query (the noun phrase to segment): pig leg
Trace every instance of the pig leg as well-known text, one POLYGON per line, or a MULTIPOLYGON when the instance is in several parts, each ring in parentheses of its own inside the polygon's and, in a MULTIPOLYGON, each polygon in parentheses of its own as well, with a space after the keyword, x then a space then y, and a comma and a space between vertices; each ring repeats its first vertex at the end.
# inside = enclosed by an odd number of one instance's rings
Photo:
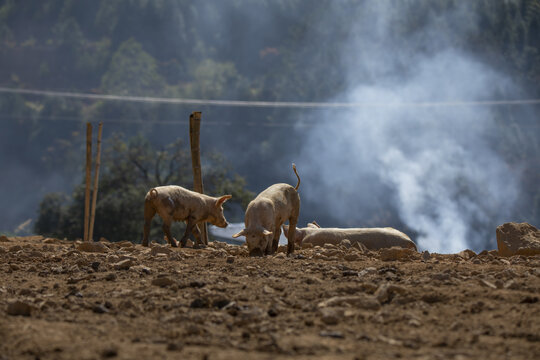
POLYGON ((201 247, 199 246, 204 245, 202 242, 201 236, 201 232, 199 228, 199 225, 195 225, 192 230, 192 234, 193 234, 196 240, 195 245, 197 247, 201 247))
POLYGON ((193 218, 188 218, 188 220, 186 223, 186 228, 183 236, 181 240, 180 241, 181 247, 185 247, 188 239, 191 233, 192 234, 194 231, 195 226, 196 228, 196 223, 191 219, 193 218))
POLYGON ((289 220, 288 241, 287 254, 290 255, 294 252, 295 246, 295 237, 297 221, 297 217, 290 217, 289 220))
POLYGON ((274 229, 273 236, 272 249, 272 253, 276 253, 279 245, 279 240, 281 233, 281 226, 277 226, 277 227, 278 228, 274 229))
POLYGON ((145 201, 144 210, 144 223, 143 236, 142 245, 144 246, 148 246, 148 241, 151 223, 152 220, 156 212, 155 208, 154 207, 151 203, 150 201, 145 201))
POLYGON ((164 219, 163 223, 163 227, 162 227, 165 234, 169 243, 172 247, 178 247, 178 244, 176 239, 174 239, 170 231, 171 222, 170 220, 166 220, 164 219))

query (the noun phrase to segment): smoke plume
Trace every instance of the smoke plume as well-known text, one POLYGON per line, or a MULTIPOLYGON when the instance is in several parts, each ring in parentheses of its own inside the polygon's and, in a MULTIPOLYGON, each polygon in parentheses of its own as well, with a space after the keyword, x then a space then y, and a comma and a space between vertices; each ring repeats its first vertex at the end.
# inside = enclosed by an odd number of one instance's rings
POLYGON ((373 214, 387 207, 395 210, 406 227, 417 233, 415 240, 421 249, 440 252, 456 252, 468 247, 479 250, 488 243, 494 248, 494 227, 508 216, 518 193, 516 177, 496 154, 492 139, 497 136, 492 107, 459 105, 430 106, 416 104, 430 102, 475 101, 494 98, 500 92, 512 89, 512 84, 504 75, 499 74, 454 45, 459 43, 460 36, 475 29, 474 21, 460 8, 439 14, 412 33, 404 35, 395 32, 411 9, 404 5, 392 7, 395 2, 379 2, 360 10, 361 17, 343 47, 342 57, 349 81, 347 92, 336 99, 367 104, 345 113, 328 112, 312 128, 303 128, 301 160, 305 179, 319 179, 305 190, 304 197, 333 214, 344 226, 387 226, 383 219, 374 219, 373 214), (456 32, 441 32, 441 23, 455 27, 456 32), (305 164, 315 165, 306 170, 305 164))

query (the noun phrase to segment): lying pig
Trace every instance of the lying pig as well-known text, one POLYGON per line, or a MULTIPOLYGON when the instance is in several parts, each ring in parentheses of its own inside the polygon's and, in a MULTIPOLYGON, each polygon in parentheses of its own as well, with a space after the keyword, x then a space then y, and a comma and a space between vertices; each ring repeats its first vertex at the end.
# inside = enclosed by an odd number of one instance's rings
MULTIPOLYGON (((281 233, 281 226, 285 221, 289 221, 290 228, 295 230, 300 208, 300 198, 297 191, 300 184, 300 178, 296 170, 295 164, 291 164, 298 180, 296 187, 282 183, 272 185, 262 192, 252 201, 248 205, 245 216, 245 228, 238 233, 233 235, 233 239, 241 236, 245 236, 250 256, 259 256, 271 254, 277 251, 279 240, 281 233)), ((295 234, 292 230, 288 235, 288 254, 294 253, 294 244, 295 234)))
MULTIPOLYGON (((315 222, 308 224, 306 228, 296 229, 295 234, 295 240, 298 245, 305 243, 310 243, 316 246, 322 246, 327 243, 336 245, 340 244, 342 240, 347 239, 353 244, 356 242, 363 244, 367 249, 376 250, 383 248, 397 247, 408 248, 417 250, 416 246, 412 240, 405 234, 395 229, 389 227, 383 228, 320 228, 315 222)), ((285 225, 283 227, 285 234, 290 233, 290 227, 285 225)))
POLYGON ((145 222, 144 227, 142 245, 147 247, 151 221, 157 212, 163 220, 163 230, 170 245, 174 247, 178 246, 177 240, 173 238, 170 232, 170 226, 173 221, 186 221, 186 226, 185 232, 180 242, 182 247, 185 246, 188 238, 191 233, 196 237, 196 244, 201 244, 200 233, 197 224, 204 222, 209 222, 216 226, 224 228, 228 225, 223 213, 222 204, 233 196, 225 195, 218 198, 213 197, 188 190, 179 186, 170 185, 168 186, 162 186, 151 189, 146 195, 144 209, 144 218, 145 222))

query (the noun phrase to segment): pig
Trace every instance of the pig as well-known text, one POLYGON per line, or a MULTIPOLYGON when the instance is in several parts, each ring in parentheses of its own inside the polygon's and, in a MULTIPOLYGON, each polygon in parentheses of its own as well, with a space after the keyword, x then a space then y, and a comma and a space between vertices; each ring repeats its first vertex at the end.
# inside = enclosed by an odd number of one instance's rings
MULTIPOLYGON (((253 200, 249 203, 245 215, 245 228, 231 237, 236 238, 240 236, 245 236, 250 256, 259 256, 272 254, 277 251, 279 240, 281 233, 281 227, 285 221, 288 221, 293 231, 296 227, 300 209, 300 198, 297 190, 300 184, 300 178, 297 172, 295 164, 291 164, 298 180, 296 187, 283 183, 274 184, 263 191, 253 200)), ((291 231, 288 235, 288 244, 287 253, 291 255, 294 251, 294 242, 295 232, 291 231)))
MULTIPOLYGON (((347 239, 353 244, 357 242, 362 244, 371 250, 377 250, 382 248, 399 247, 412 249, 418 251, 415 243, 405 234, 391 227, 379 228, 321 228, 317 223, 313 222, 308 224, 306 228, 296 228, 295 235, 295 240, 297 245, 304 243, 310 243, 316 246, 322 246, 327 243, 336 245, 340 244, 342 240, 347 239)), ((290 227, 284 224, 283 229, 285 234, 290 233, 290 227)))
POLYGON ((173 185, 154 187, 146 194, 144 208, 144 225, 142 245, 148 247, 148 240, 151 222, 156 212, 163 220, 163 230, 170 245, 174 247, 178 246, 177 240, 172 237, 170 230, 171 223, 174 221, 186 221, 186 228, 180 243, 183 248, 192 232, 196 239, 196 245, 201 245, 200 232, 196 224, 204 222, 209 222, 216 226, 224 228, 228 225, 223 213, 223 203, 232 197, 231 195, 224 195, 220 197, 213 197, 188 190, 182 187, 173 185))

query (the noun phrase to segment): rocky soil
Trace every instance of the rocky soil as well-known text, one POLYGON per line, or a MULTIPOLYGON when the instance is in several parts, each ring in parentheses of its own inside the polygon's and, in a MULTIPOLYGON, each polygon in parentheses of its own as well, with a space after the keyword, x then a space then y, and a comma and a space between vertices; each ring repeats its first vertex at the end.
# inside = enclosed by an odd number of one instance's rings
POLYGON ((412 358, 421 359, 540 359, 540 256, 498 257, 495 251, 478 254, 468 251, 452 255, 420 254, 405 250, 391 249, 376 253, 344 245, 300 250, 291 258, 282 253, 264 258, 249 258, 245 248, 213 242, 207 249, 173 249, 159 244, 147 249, 127 242, 86 244, 39 237, 13 238, 0 237, 0 359, 68 359, 133 358, 256 359, 294 358, 363 359, 412 358))

